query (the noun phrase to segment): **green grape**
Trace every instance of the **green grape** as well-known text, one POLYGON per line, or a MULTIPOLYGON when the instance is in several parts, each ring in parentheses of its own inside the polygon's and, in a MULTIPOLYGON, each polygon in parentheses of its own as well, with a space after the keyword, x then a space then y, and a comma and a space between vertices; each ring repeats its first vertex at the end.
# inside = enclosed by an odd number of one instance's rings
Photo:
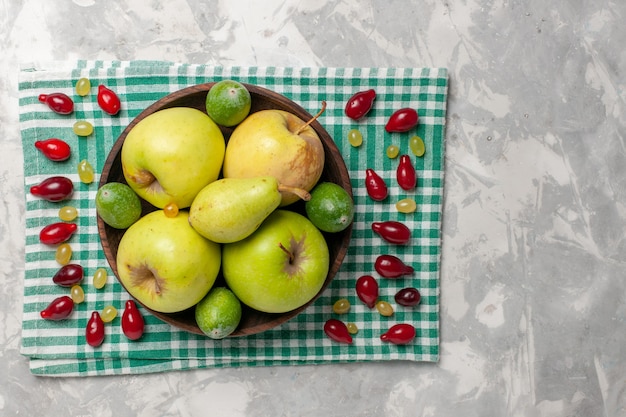
POLYGON ((88 184, 92 183, 94 179, 94 170, 92 166, 88 161, 84 159, 78 165, 77 169, 79 177, 82 183, 88 184))
POLYGON ((363 137, 361 133, 358 129, 351 129, 348 133, 347 135, 349 143, 354 147, 358 147, 362 145, 363 141, 363 137))
POLYGON ((395 159, 399 154, 400 148, 396 145, 391 144, 393 145, 389 145, 386 150, 386 155, 391 159, 395 159))
POLYGON ((93 126, 90 122, 82 120, 75 122, 73 126, 73 130, 76 135, 84 137, 91 135, 93 132, 93 126))
POLYGON ((409 142, 409 146, 411 150, 414 155, 420 157, 424 155, 425 153, 425 145, 423 141, 419 136, 415 135, 410 138, 409 142))
POLYGON ((77 82, 75 89, 76 93, 80 96, 85 96, 90 93, 91 85, 90 80, 86 78, 80 78, 77 82))

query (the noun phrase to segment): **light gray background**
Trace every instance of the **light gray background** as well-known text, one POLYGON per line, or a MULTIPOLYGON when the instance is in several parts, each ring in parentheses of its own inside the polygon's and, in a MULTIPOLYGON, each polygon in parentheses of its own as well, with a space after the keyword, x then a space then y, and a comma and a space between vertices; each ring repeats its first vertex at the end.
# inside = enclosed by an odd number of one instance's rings
POLYGON ((626 1, 546 0, 303 1, 93 0, 56 1, 0 0, 0 198, 0 415, 100 416, 263 416, 626 416, 626 167, 626 90, 626 1), (24 245, 24 202, 17 85, 19 63, 74 59, 150 59, 226 65, 339 66, 443 66, 450 70, 442 266, 441 361, 437 364, 394 363, 203 370, 141 376, 58 379, 31 377, 26 359, 19 355, 24 245))

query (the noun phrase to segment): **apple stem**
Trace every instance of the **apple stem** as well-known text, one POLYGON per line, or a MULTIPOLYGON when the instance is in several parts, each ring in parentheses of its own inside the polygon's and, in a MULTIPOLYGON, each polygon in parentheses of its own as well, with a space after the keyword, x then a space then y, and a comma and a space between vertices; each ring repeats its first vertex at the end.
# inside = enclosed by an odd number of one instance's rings
POLYGON ((295 261, 293 253, 286 248, 285 247, 282 243, 279 242, 279 245, 280 249, 284 251, 289 257, 289 263, 291 264, 295 261))
POLYGON ((288 192, 296 195, 300 198, 305 201, 310 201, 311 197, 310 193, 304 189, 289 186, 281 184, 279 184, 278 187, 278 191, 281 192, 288 192))
POLYGON ((322 107, 320 111, 311 119, 301 126, 299 128, 294 134, 298 135, 305 129, 314 121, 318 119, 324 112, 326 108, 326 101, 322 100, 322 107))

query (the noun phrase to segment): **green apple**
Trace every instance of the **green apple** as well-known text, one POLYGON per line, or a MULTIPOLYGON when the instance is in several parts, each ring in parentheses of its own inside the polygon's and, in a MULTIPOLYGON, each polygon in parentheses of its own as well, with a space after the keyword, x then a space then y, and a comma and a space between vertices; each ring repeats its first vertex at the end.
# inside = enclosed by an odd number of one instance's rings
MULTIPOLYGON (((316 131, 294 114, 280 110, 263 110, 251 114, 235 128, 227 144, 224 160, 223 173, 225 178, 245 178, 269 176, 274 177, 282 184, 310 191, 318 181, 324 168, 325 157, 323 145, 316 131)), ((281 206, 285 206, 299 200, 298 196, 288 192, 283 192, 281 206)))
POLYGON ((121 159, 124 176, 129 185, 139 196, 158 208, 162 208, 171 203, 181 208, 189 207, 197 193, 209 183, 217 179, 222 167, 225 149, 225 141, 221 131, 208 115, 194 108, 178 107, 158 111, 141 120, 130 130, 122 146, 121 159))
POLYGON ((321 232, 304 216, 295 212, 278 209, 272 213, 252 235, 240 241, 223 245, 222 252, 223 275, 228 286, 241 302, 259 311, 270 313, 283 313, 299 308, 314 298, 322 288, 329 271, 329 249, 321 232))
POLYGON ((176 217, 168 218, 162 210, 158 210, 144 216, 127 229, 119 243, 116 261, 119 280, 127 291, 143 305, 157 312, 170 313, 182 311, 195 305, 206 295, 215 283, 221 264, 221 249, 219 245, 206 239, 200 235, 189 225, 187 211, 180 211, 176 217))

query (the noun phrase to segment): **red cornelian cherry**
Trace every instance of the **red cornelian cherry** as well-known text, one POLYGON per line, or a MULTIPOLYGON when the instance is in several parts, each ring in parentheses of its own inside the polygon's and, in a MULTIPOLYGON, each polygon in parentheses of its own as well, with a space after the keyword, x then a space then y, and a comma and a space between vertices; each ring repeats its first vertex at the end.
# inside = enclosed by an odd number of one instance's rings
POLYGON ((379 235, 386 241, 393 244, 405 244, 409 242, 411 238, 411 230, 404 224, 397 221, 384 221, 382 222, 373 222, 371 226, 372 230, 379 235))
POLYGON ((394 112, 390 117, 385 127, 385 130, 390 133, 397 132, 405 132, 418 125, 418 114, 414 109, 410 108, 403 108, 394 112))
POLYGON ((373 103, 376 97, 376 93, 374 89, 370 89, 364 91, 358 92, 351 97, 346 104, 345 109, 345 115, 354 120, 358 120, 365 116, 369 112, 373 106, 373 103))
POLYGON ((417 305, 420 303, 421 297, 419 290, 415 288, 411 287, 407 287, 400 290, 395 294, 394 299, 397 304, 408 307, 412 307, 417 305))
POLYGON ((410 343, 414 339, 416 335, 416 330, 414 326, 410 324, 406 323, 403 323, 394 325, 390 328, 383 334, 380 336, 380 340, 398 345, 402 345, 410 343))
POLYGON ((74 109, 74 103, 70 97, 63 93, 57 92, 58 93, 45 94, 41 94, 38 96, 38 100, 43 103, 47 104, 50 109, 59 114, 66 115, 71 114, 74 109))
POLYGON ((105 327, 100 315, 97 311, 93 311, 89 320, 87 324, 85 333, 87 342, 90 346, 94 347, 98 347, 103 343, 105 335, 105 327))
POLYGON ((374 277, 370 275, 365 275, 358 278, 356 284, 356 292, 359 299, 371 309, 374 308, 379 295, 379 287, 378 283, 374 277))
POLYGON ((61 176, 53 176, 43 180, 43 181, 36 185, 30 186, 30 193, 35 196, 53 202, 59 202, 68 199, 72 196, 74 187, 73 188, 73 183, 69 178, 61 176))
POLYGON ((71 154, 71 149, 70 145, 66 142, 60 139, 56 138, 48 138, 50 139, 40 140, 35 142, 34 145, 37 149, 41 151, 45 157, 52 161, 58 162, 67 160, 71 154))
POLYGON ((324 325, 324 332, 330 339, 340 343, 348 344, 352 344, 353 341, 351 336, 345 323, 337 319, 329 319, 324 325))
POLYGON ((131 340, 137 340, 144 334, 144 319, 133 300, 127 300, 125 304, 125 309, 123 313, 121 322, 123 333, 131 340))
POLYGON ((386 183, 373 169, 369 168, 366 171, 365 183, 367 192, 370 197, 371 198, 376 201, 383 201, 387 197, 388 193, 388 189, 386 183))
POLYGON ((407 155, 401 155, 399 163, 396 172, 396 178, 399 185, 403 190, 411 190, 415 188, 417 184, 417 174, 410 157, 407 155))
POLYGON ((377 272, 382 276, 386 278, 398 278, 406 275, 410 275, 414 273, 414 268, 406 264, 396 256, 387 254, 378 256, 375 262, 374 267, 377 272))
POLYGON ((120 100, 115 92, 103 85, 99 85, 98 90, 98 94, 97 99, 98 103, 102 110, 110 115, 115 115, 120 112, 121 106, 120 100))
POLYGON ((57 271, 53 277, 53 282, 58 285, 64 287, 71 287, 76 284, 77 284, 83 280, 84 274, 83 267, 78 264, 68 264, 63 266, 57 271))
POLYGON ((66 319, 72 312, 74 307, 74 303, 71 297, 67 296, 62 296, 53 300, 45 309, 40 312, 40 315, 43 319, 56 321, 66 319))
POLYGON ((56 222, 48 225, 43 228, 40 232, 39 237, 40 242, 47 245, 55 245, 69 240, 72 235, 76 232, 77 228, 77 224, 73 223, 60 222, 56 222))

